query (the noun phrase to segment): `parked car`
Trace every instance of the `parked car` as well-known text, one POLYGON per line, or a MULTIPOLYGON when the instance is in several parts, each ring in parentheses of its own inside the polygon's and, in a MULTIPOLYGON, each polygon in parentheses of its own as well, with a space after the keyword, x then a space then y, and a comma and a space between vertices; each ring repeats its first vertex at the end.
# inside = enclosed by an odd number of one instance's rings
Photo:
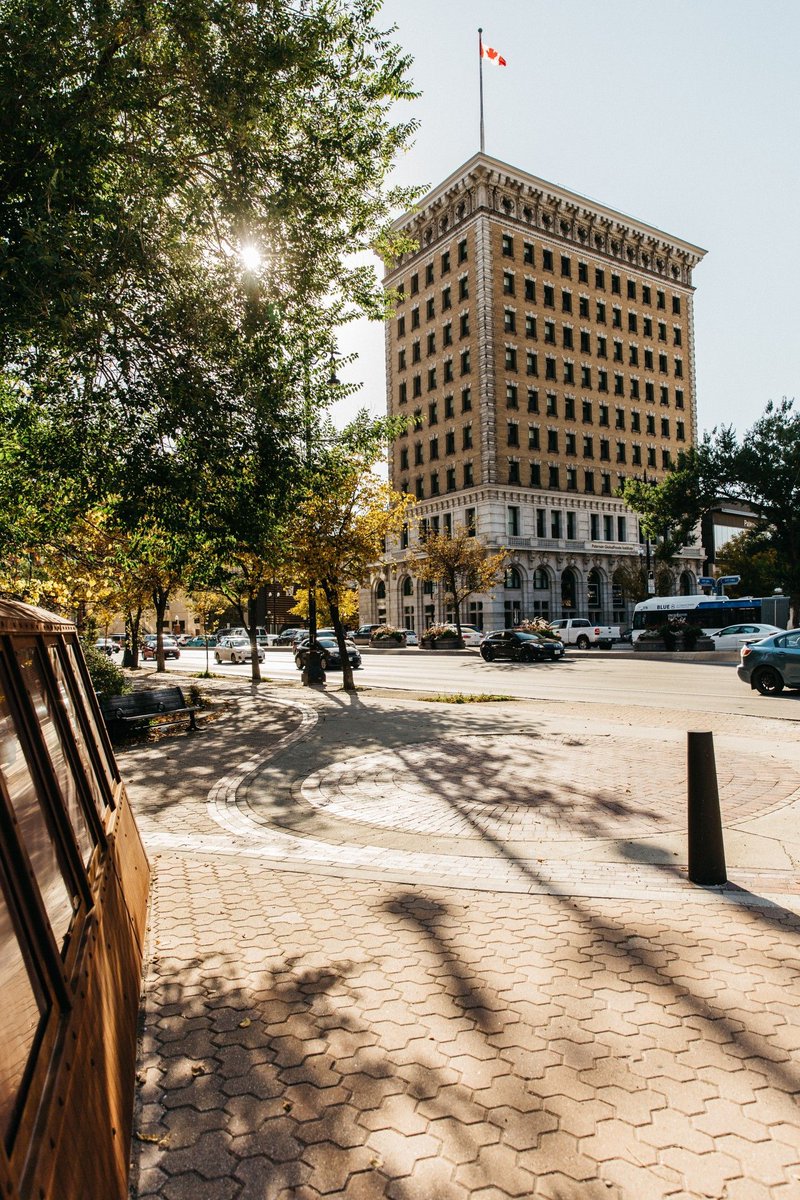
POLYGON ((742 648, 740 654, 740 664, 737 671, 739 678, 764 695, 778 695, 786 687, 800 689, 800 628, 772 635, 742 648))
POLYGON ((216 647, 218 639, 212 634, 207 637, 197 636, 188 638, 184 643, 184 648, 191 649, 205 649, 206 645, 210 648, 216 647))
MULTIPOLYGON (((163 647, 165 659, 180 659, 180 649, 175 638, 169 635, 163 635, 163 647)), ((157 640, 156 635, 147 635, 142 648, 142 656, 143 660, 155 660, 157 657, 157 640)))
MULTIPOLYGON (((248 662, 252 661, 252 650, 249 638, 237 636, 238 637, 226 637, 219 640, 214 652, 215 662, 219 664, 226 662, 233 664, 248 662)), ((263 649, 257 645, 257 658, 259 663, 263 662, 265 657, 263 649)))
POLYGON ((351 640, 357 644, 369 644, 371 637, 373 631, 381 627, 380 624, 366 624, 360 626, 351 636, 351 640))
POLYGON ((776 633, 786 632, 775 625, 755 623, 746 623, 728 626, 710 635, 714 642, 715 649, 729 649, 740 650, 746 642, 758 640, 776 633))
POLYGON ((582 650, 588 650, 592 645, 596 645, 603 649, 611 649, 613 643, 621 639, 621 629, 616 626, 603 626, 597 625, 585 618, 556 619, 550 623, 550 627, 558 636, 565 645, 573 645, 582 650))
MULTIPOLYGON (((248 629, 242 625, 235 627, 225 627, 218 629, 216 635, 218 640, 230 637, 243 637, 249 640, 250 635, 248 629)), ((257 645, 261 646, 265 646, 276 640, 276 635, 267 633, 266 627, 256 627, 256 637, 257 645)))
POLYGON ((405 635, 406 646, 413 646, 415 647, 419 645, 417 632, 407 629, 403 631, 405 635))
MULTIPOLYGON (((302 645, 309 641, 310 633, 309 629, 302 629, 297 632, 292 642, 292 648, 294 652, 302 645)), ((317 638, 329 638, 336 641, 336 633, 334 629, 329 627, 326 627, 317 629, 317 638)))
POLYGON ((480 647, 480 654, 485 661, 491 662, 497 659, 504 659, 516 662, 530 662, 547 660, 554 661, 564 657, 564 647, 561 642, 546 638, 539 634, 513 630, 502 630, 489 633, 484 637, 480 647))
POLYGON ((122 649, 121 645, 111 638, 98 638, 94 644, 96 649, 110 656, 122 649))
POLYGON ((299 627, 290 627, 280 632, 274 640, 275 645, 283 646, 292 645, 296 636, 307 631, 299 627))
MULTIPOLYGON (((319 637, 315 643, 321 653, 321 663, 323 670, 332 669, 341 669, 342 665, 338 644, 335 638, 329 637, 319 637)), ((361 668, 362 660, 361 655, 356 646, 351 642, 346 642, 349 663, 353 669, 361 668)), ((298 669, 302 670, 305 666, 309 650, 309 643, 305 642, 299 646, 295 655, 295 663, 298 669)))
POLYGON ((485 636, 483 632, 479 630, 476 626, 468 624, 462 624, 461 629, 464 642, 466 647, 475 647, 480 646, 485 636))

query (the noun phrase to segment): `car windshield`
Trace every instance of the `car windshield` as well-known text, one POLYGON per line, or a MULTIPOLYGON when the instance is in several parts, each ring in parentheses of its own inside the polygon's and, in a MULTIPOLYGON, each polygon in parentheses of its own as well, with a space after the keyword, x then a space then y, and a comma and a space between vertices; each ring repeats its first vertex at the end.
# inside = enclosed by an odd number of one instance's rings
POLYGON ((249 645, 249 641, 247 639, 240 637, 233 637, 228 640, 229 645, 234 646, 244 646, 249 645))

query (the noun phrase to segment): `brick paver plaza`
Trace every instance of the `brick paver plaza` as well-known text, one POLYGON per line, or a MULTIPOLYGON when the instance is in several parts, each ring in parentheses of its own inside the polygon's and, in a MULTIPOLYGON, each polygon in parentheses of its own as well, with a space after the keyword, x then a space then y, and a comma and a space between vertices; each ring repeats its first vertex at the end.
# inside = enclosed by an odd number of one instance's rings
POLYGON ((315 692, 218 684, 232 711, 197 734, 125 750, 119 758, 154 871, 135 1125, 133 1193, 137 1200, 315 1200, 322 1195, 357 1200, 497 1200, 502 1198, 800 1200, 800 1113, 797 1106, 800 1042, 800 754, 792 722, 668 713, 534 703, 452 706, 368 693, 315 692), (713 727, 730 883, 726 888, 701 889, 686 880, 686 729, 713 727))

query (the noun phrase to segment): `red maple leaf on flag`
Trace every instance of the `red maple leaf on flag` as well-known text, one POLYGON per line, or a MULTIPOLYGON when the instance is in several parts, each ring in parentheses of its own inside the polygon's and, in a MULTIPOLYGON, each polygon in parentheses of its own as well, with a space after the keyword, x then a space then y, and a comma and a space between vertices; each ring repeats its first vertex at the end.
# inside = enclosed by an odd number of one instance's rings
POLYGON ((507 63, 504 57, 502 57, 496 49, 486 46, 481 43, 481 56, 499 66, 506 66, 507 63))

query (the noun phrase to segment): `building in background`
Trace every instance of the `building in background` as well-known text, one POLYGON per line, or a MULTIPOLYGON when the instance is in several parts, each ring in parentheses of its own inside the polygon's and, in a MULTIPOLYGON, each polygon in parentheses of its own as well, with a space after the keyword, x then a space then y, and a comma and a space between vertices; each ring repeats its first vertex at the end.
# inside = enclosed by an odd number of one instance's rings
MULTIPOLYGON (((625 592, 625 567, 645 562, 637 518, 615 494, 627 476, 661 479, 668 465, 696 439, 692 272, 705 250, 480 153, 470 159, 394 225, 419 245, 388 266, 384 283, 400 297, 386 334, 388 413, 412 418, 413 426, 394 442, 389 465, 392 484, 416 497, 415 528, 388 549, 386 559, 362 595, 361 618, 418 628, 448 617, 448 603, 431 584, 422 584, 405 565, 408 551, 425 531, 469 526, 489 549, 508 548, 508 568, 492 594, 472 597, 464 619, 484 628, 501 627, 529 616, 585 616, 605 622, 627 621, 633 604, 625 592)), ((704 557, 700 544, 687 550, 675 567, 675 591, 694 592, 704 557)))

